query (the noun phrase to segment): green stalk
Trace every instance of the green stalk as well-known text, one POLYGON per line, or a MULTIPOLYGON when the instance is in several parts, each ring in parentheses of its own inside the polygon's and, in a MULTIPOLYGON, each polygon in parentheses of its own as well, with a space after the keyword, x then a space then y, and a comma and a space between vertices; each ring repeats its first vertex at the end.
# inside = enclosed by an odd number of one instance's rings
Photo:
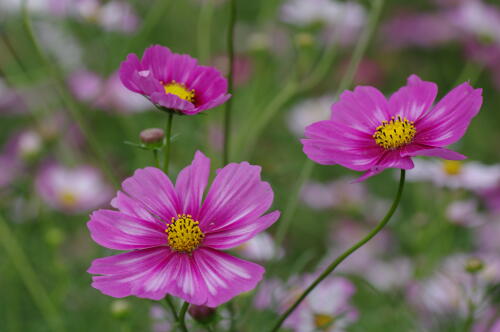
POLYGON ((0 240, 8 256, 24 282, 28 291, 31 295, 35 304, 39 309, 51 330, 59 332, 64 330, 63 324, 61 320, 61 316, 51 299, 47 291, 44 287, 30 263, 26 255, 18 241, 10 229, 6 221, 0 215, 0 240))
POLYGON ((174 303, 173 303, 170 295, 168 293, 165 298, 165 301, 171 312, 175 320, 178 321, 179 319, 179 317, 176 310, 174 303))
POLYGON ((375 228, 362 239, 335 259, 305 290, 293 304, 283 313, 270 331, 275 332, 279 329, 282 324, 288 317, 313 290, 340 264, 353 253, 364 245, 379 233, 389 221, 398 207, 404 187, 405 179, 405 170, 402 169, 401 172, 398 190, 394 200, 389 210, 383 219, 378 224, 375 228))
POLYGON ((179 326, 182 332, 188 332, 187 328, 185 324, 185 316, 189 306, 189 304, 186 300, 186 302, 184 302, 180 310, 178 320, 179 326))
POLYGON ((205 63, 208 61, 210 54, 211 36, 211 32, 214 10, 214 0, 206 0, 201 6, 199 17, 199 21, 197 35, 197 40, 198 56, 200 63, 205 63))
MULTIPOLYGON (((229 68, 228 75, 228 93, 233 94, 234 77, 234 33, 237 13, 236 0, 230 0, 229 7, 230 5, 229 24, 227 38, 227 42, 228 64, 229 68)), ((231 114, 233 95, 226 103, 225 107, 224 122, 224 136, 223 159, 223 165, 227 164, 229 160, 230 141, 231 129, 231 114)))
POLYGON ((163 169, 166 174, 168 174, 169 170, 170 157, 171 147, 171 137, 172 125, 174 113, 171 111, 168 112, 166 125, 165 136, 166 142, 165 147, 164 164, 163 169))

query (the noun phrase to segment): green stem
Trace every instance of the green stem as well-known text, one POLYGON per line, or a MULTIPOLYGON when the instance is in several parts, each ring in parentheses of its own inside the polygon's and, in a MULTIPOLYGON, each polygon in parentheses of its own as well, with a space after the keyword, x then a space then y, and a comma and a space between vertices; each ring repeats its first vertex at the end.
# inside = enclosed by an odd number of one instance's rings
POLYGON ((206 0, 202 5, 200 10, 197 37, 198 56, 200 63, 204 63, 208 60, 210 55, 211 35, 211 30, 213 18, 214 8, 214 0, 206 0))
POLYGON ((171 312, 175 320, 178 321, 179 319, 179 317, 177 313, 176 308, 173 302, 172 301, 171 297, 168 293, 165 298, 165 301, 171 312))
MULTIPOLYGON (((234 77, 234 33, 237 13, 236 0, 230 0, 229 7, 230 5, 229 24, 227 38, 228 68, 229 66, 228 77, 228 93, 233 94, 234 77)), ((227 164, 229 160, 231 121, 231 114, 233 95, 226 103, 224 118, 224 136, 223 159, 223 165, 227 164)))
POLYGON ((57 91, 61 98, 68 108, 73 119, 76 122, 95 156, 96 160, 107 177, 115 186, 119 185, 114 173, 108 165, 104 154, 99 143, 93 135, 86 121, 68 89, 63 75, 58 67, 49 59, 40 46, 33 30, 27 7, 27 0, 24 0, 22 4, 22 10, 23 24, 36 53, 46 66, 53 77, 56 84, 57 91))
POLYGON ((188 332, 187 328, 185 324, 185 316, 189 306, 189 304, 186 300, 186 302, 184 302, 180 310, 178 320, 179 326, 182 332, 188 332))
POLYGON ((158 149, 157 151, 156 149, 152 151, 153 153, 154 160, 155 166, 155 167, 160 168, 159 156, 158 155, 158 149))
POLYGON ((35 304, 37 306, 47 322, 48 325, 52 331, 64 331, 63 325, 60 317, 62 317, 56 308, 43 285, 38 278, 25 253, 14 235, 11 231, 6 221, 0 215, 0 240, 8 256, 17 270, 32 297, 35 304))
POLYGON ((402 168, 398 190, 394 200, 389 210, 385 216, 374 229, 361 240, 338 257, 323 271, 288 309, 283 313, 270 331, 272 332, 276 332, 287 318, 314 289, 320 283, 340 264, 348 257, 358 249, 360 248, 378 234, 385 226, 389 221, 398 207, 403 191, 405 180, 405 171, 402 168))
POLYGON ((166 126, 165 135, 166 142, 165 147, 164 164, 163 169, 166 174, 168 174, 169 170, 170 157, 171 147, 171 135, 172 125, 174 113, 171 111, 169 111, 167 118, 166 126))

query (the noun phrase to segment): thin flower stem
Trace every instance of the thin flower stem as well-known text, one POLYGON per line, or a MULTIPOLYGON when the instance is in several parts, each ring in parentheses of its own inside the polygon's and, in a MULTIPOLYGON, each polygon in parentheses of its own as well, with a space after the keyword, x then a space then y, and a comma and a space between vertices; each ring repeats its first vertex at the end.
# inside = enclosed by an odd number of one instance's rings
POLYGON ((201 6, 198 23, 197 40, 198 56, 200 63, 205 63, 208 59, 210 55, 211 37, 212 24, 214 11, 214 0, 206 0, 201 6))
POLYGON ((179 319, 179 317, 177 313, 176 308, 174 304, 170 295, 168 293, 165 298, 165 301, 171 312, 175 320, 178 321, 179 319))
POLYGON ((174 112, 170 111, 167 116, 165 135, 166 142, 165 147, 164 164, 163 169, 166 174, 168 174, 169 170, 170 157, 171 147, 171 135, 173 119, 174 112))
POLYGON ((74 100, 65 83, 64 77, 59 68, 50 60, 42 49, 34 33, 27 7, 27 0, 22 1, 22 12, 23 24, 30 40, 38 57, 42 60, 46 67, 53 76, 59 95, 68 108, 73 119, 79 127, 96 159, 109 181, 113 183, 113 185, 118 186, 118 182, 115 176, 115 174, 108 165, 104 154, 99 143, 93 135, 88 124, 83 116, 81 111, 74 100))
POLYGON ((159 156, 158 155, 158 150, 155 149, 151 152, 153 152, 154 161, 155 163, 155 167, 160 168, 159 156))
POLYGON ((60 317, 62 317, 59 313, 57 309, 43 285, 38 278, 38 276, 31 265, 26 255, 18 241, 10 229, 6 221, 0 215, 0 241, 4 247, 7 256, 11 259, 12 263, 17 270, 32 297, 35 304, 39 309, 51 330, 56 332, 65 331, 60 317))
POLYGON ((389 221, 398 207, 404 187, 405 179, 405 170, 402 169, 401 172, 398 190, 394 200, 389 210, 385 216, 374 229, 361 240, 338 257, 323 271, 288 309, 283 313, 270 331, 272 332, 276 332, 287 318, 314 289, 320 283, 340 264, 348 257, 358 249, 360 248, 378 234, 385 226, 389 221))
POLYGON ((228 75, 228 93, 233 95, 225 104, 224 123, 224 136, 223 159, 223 165, 227 164, 229 160, 229 155, 231 135, 231 116, 232 102, 234 95, 233 90, 234 80, 234 34, 236 19, 237 11, 236 0, 230 0, 229 7, 230 5, 229 24, 227 38, 228 68, 229 66, 228 75))
POLYGON ((187 328, 185 324, 185 316, 189 306, 189 302, 185 301, 182 306, 180 310, 178 320, 179 326, 182 332, 188 332, 187 328))

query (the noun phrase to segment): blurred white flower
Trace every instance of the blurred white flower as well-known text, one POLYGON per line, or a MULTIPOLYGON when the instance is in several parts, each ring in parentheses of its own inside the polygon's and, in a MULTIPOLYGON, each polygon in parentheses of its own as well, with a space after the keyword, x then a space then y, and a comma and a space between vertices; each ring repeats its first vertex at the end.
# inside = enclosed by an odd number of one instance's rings
POLYGON ((334 101, 334 97, 330 96, 321 97, 304 100, 292 107, 292 108, 288 113, 288 126, 293 133, 300 137, 304 137, 304 131, 307 126, 315 122, 330 119, 331 107, 334 101))

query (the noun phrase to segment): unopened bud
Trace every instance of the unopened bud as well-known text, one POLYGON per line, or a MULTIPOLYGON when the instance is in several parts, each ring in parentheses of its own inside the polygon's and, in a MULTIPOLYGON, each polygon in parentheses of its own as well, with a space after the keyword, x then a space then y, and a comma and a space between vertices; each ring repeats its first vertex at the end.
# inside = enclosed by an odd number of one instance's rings
POLYGON ((143 130, 140 134, 140 138, 141 142, 145 144, 149 147, 161 147, 164 137, 164 132, 162 129, 158 128, 150 128, 143 130))
POLYGON ((468 259, 465 265, 465 270, 469 273, 474 274, 480 272, 484 267, 484 262, 478 258, 472 258, 468 259))
POLYGON ((205 324, 209 323, 214 319, 216 311, 216 308, 212 308, 205 306, 194 305, 190 305, 189 309, 188 310, 189 314, 197 321, 201 323, 205 324))
POLYGON ((130 305, 128 301, 124 300, 116 300, 112 302, 111 306, 111 310, 112 316, 118 319, 120 319, 124 318, 129 314, 130 310, 130 305))

